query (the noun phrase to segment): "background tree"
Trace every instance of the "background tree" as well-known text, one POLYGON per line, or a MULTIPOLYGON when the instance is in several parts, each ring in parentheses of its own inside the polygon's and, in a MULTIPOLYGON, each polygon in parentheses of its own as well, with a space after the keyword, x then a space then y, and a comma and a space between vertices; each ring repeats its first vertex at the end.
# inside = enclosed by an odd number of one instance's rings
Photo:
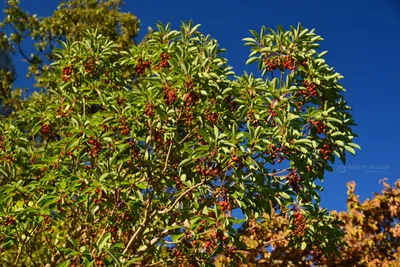
MULTIPOLYGON (((23 10, 20 6, 19 0, 5 0, 6 4, 4 10, 5 19, 1 22, 0 27, 10 33, 9 36, 2 35, 3 39, 0 43, 0 50, 7 51, 18 52, 28 65, 28 70, 27 77, 34 76, 36 82, 35 86, 45 90, 53 88, 58 85, 60 81, 60 77, 54 74, 51 65, 55 59, 53 52, 54 48, 59 47, 58 40, 65 41, 68 37, 72 42, 82 39, 87 29, 97 29, 98 32, 112 40, 120 49, 124 49, 132 45, 136 44, 135 38, 139 30, 139 19, 130 13, 121 12, 122 0, 110 0, 106 1, 90 0, 76 0, 60 1, 58 8, 50 17, 39 17, 35 14, 31 15, 28 11, 23 10), (28 51, 23 50, 28 46, 25 40, 27 38, 33 40, 33 47, 28 51)), ((23 91, 17 87, 11 95, 12 84, 16 77, 8 77, 6 80, 3 76, 3 88, 4 92, 0 95, 0 99, 7 100, 6 102, 11 109, 22 108, 20 99, 23 91)), ((125 70, 127 76, 133 74, 129 70, 125 70)))
POLYGON ((246 231, 253 227, 252 222, 262 222, 264 213, 290 219, 292 232, 282 237, 290 239, 292 246, 302 249, 319 239, 318 253, 334 253, 342 243, 340 230, 333 217, 319 207, 319 188, 314 181, 322 178, 337 157, 345 161, 346 151, 354 153, 352 118, 341 93, 345 90, 338 82, 342 77, 326 64, 322 54, 316 51, 322 38, 300 25, 287 31, 280 26, 276 31, 263 27, 260 33, 252 31, 253 37, 243 39, 251 48, 249 63, 257 62, 264 79, 249 75, 235 76, 216 41, 198 31, 199 25, 183 24, 179 31, 171 30, 169 25, 158 25, 158 31, 152 33, 147 42, 126 47, 95 30, 86 33, 79 39, 67 39, 50 52, 55 61, 35 79, 46 86, 46 92, 33 94, 22 108, 13 108, 11 116, 0 120, 0 176, 1 262, 6 265, 46 265, 73 266, 84 265, 149 266, 153 265, 210 266, 220 254, 232 265, 239 261, 246 262, 246 252, 251 248, 236 229, 240 226, 246 231))
MULTIPOLYGON (((359 198, 355 194, 355 182, 348 183, 348 211, 339 213, 332 210, 331 215, 340 222, 346 244, 339 247, 340 256, 332 255, 324 255, 320 253, 318 243, 310 243, 302 250, 290 245, 290 241, 285 237, 292 233, 290 220, 273 213, 271 216, 265 216, 263 222, 249 221, 249 227, 240 229, 243 242, 247 244, 250 249, 244 253, 247 261, 251 263, 250 266, 257 266, 264 264, 271 266, 312 266, 317 259, 322 266, 382 266, 389 267, 400 266, 400 218, 399 214, 400 196, 400 179, 392 187, 383 181, 384 188, 380 194, 376 193, 373 198, 360 203, 359 198)), ((226 266, 227 259, 221 254, 216 261, 216 265, 226 266)))
POLYGON ((1 110, 4 105, 3 101, 8 99, 8 94, 11 90, 11 85, 15 79, 16 74, 15 71, 15 67, 13 63, 12 58, 10 54, 10 49, 7 38, 4 33, 0 32, 0 89, 0 113, 5 113, 5 110, 1 110))

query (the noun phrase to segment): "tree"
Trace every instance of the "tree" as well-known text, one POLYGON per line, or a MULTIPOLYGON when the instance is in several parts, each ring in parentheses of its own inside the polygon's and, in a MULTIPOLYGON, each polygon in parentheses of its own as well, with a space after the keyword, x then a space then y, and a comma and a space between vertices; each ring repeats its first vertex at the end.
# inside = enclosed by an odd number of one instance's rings
POLYGON ((212 265, 218 255, 224 255, 231 263, 247 260, 244 253, 250 249, 236 230, 239 225, 248 230, 250 221, 260 221, 266 214, 292 218, 292 232, 286 236, 293 246, 303 249, 307 244, 323 237, 329 237, 329 242, 323 239, 318 245, 322 253, 334 253, 342 243, 340 230, 331 215, 319 208, 319 188, 314 181, 323 178, 325 170, 331 171, 336 156, 345 162, 346 150, 354 154, 352 119, 342 95, 344 89, 338 82, 342 77, 326 64, 322 54, 316 51, 322 38, 300 25, 287 31, 280 27, 275 31, 263 27, 260 33, 252 31, 254 37, 243 39, 252 50, 248 63, 257 62, 264 79, 249 75, 235 76, 216 41, 198 31, 199 26, 184 22, 179 31, 171 30, 169 25, 159 25, 146 42, 121 49, 120 45, 98 31, 89 31, 79 40, 67 39, 51 52, 56 61, 37 80, 48 85, 46 92, 33 94, 21 109, 14 110, 12 115, 0 121, 0 171, 1 261, 8 265, 49 265, 69 266, 86 265, 145 266, 170 264, 185 266, 212 265))
MULTIPOLYGON (((242 240, 253 250, 245 253, 246 260, 256 266, 263 264, 271 266, 312 266, 317 259, 322 266, 381 266, 390 267, 399 266, 400 262, 400 215, 399 211, 400 195, 400 179, 392 187, 384 181, 384 189, 381 194, 375 193, 374 197, 361 203, 355 193, 355 182, 348 183, 348 211, 339 213, 332 210, 331 215, 341 224, 341 228, 344 234, 343 239, 346 243, 339 247, 339 256, 331 254, 326 256, 318 252, 318 244, 308 244, 304 251, 289 245, 289 241, 280 237, 291 232, 289 220, 281 217, 274 213, 270 216, 265 216, 263 222, 248 222, 253 227, 241 229, 242 240), (271 239, 280 241, 271 243, 271 239)), ((217 264, 226 264, 226 259, 222 254, 217 260, 217 264)))
MULTIPOLYGON (((13 82, 15 79, 15 67, 12 60, 9 50, 10 50, 10 48, 4 34, 0 32, 0 73, 0 108, 3 105, 3 100, 8 99, 7 94, 10 90, 10 86, 13 82)), ((5 112, 0 109, 0 110, 0 114, 1 113, 5 112)))
MULTIPOLYGON (((10 51, 15 53, 17 51, 28 65, 28 70, 27 77, 34 76, 36 83, 36 87, 46 90, 58 86, 59 77, 53 73, 51 65, 55 59, 53 52, 58 46, 58 41, 68 38, 72 41, 82 40, 84 34, 87 29, 97 29, 97 31, 112 40, 120 49, 124 49, 132 45, 136 44, 135 38, 139 30, 139 21, 135 15, 119 11, 123 4, 122 0, 110 0, 106 1, 90 0, 76 0, 60 1, 58 8, 50 17, 37 17, 37 14, 32 15, 20 7, 19 0, 7 0, 4 10, 5 18, 0 27, 10 32, 9 37, 1 35, 2 39, 0 43, 0 50, 6 52, 10 51), (23 47, 28 45, 24 41, 29 36, 33 41, 33 47, 32 51, 25 52, 23 47)), ((20 99, 23 91, 18 87, 12 92, 12 84, 15 79, 15 75, 8 74, 4 73, 2 78, 3 84, 0 99, 5 100, 7 106, 12 109, 17 109, 22 108, 20 99)), ((133 74, 126 70, 126 76, 133 74)))

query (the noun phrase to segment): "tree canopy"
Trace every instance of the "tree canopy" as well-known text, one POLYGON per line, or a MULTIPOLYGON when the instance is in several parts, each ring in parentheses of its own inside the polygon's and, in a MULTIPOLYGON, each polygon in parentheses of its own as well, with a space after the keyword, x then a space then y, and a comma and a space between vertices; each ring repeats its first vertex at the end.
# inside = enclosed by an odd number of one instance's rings
MULTIPOLYGON (((28 62, 37 82, 45 91, 33 93, 27 100, 18 102, 0 122, 0 173, 1 261, 9 265, 106 266, 149 266, 170 264, 184 266, 212 266, 222 255, 233 267, 236 262, 248 263, 249 251, 256 258, 263 254, 242 236, 267 218, 276 216, 288 222, 290 231, 281 236, 291 247, 304 250, 315 244, 313 262, 320 262, 324 255, 338 253, 338 248, 344 245, 343 234, 337 219, 320 206, 318 180, 323 180, 325 171, 331 171, 336 158, 345 162, 347 152, 355 153, 353 122, 348 106, 342 94, 345 90, 339 82, 342 76, 326 63, 319 49, 320 35, 299 25, 286 30, 279 26, 274 30, 262 27, 260 32, 251 31, 252 36, 244 39, 245 45, 250 47, 249 65, 256 62, 263 78, 256 78, 251 74, 235 75, 216 40, 200 32, 198 26, 189 21, 174 31, 167 25, 158 24, 157 29, 138 45, 126 38, 123 28, 116 33, 94 26, 86 32, 77 26, 56 31, 60 45, 49 50, 48 65, 44 61, 28 62)), ((110 13, 121 1, 70 1, 59 8, 67 15, 79 11, 88 12, 84 21, 90 21, 92 6, 110 4, 110 13)), ((43 19, 32 24, 47 25, 52 32, 57 27, 43 19)), ((20 10, 15 1, 9 1, 8 10, 20 10)), ((18 47, 18 41, 11 35, 9 41, 18 47)), ((36 33, 39 39, 49 29, 36 33)), ((14 27, 19 21, 5 21, 14 27)), ((25 18, 24 12, 18 11, 21 18, 25 18)), ((126 36, 134 37, 133 30, 126 36)))

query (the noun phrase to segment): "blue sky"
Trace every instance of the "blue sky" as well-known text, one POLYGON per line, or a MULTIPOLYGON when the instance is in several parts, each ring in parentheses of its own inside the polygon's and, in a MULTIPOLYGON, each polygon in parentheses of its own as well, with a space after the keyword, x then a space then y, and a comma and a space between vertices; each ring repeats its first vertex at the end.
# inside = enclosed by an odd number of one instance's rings
MULTIPOLYGON (((164 23, 171 22, 173 28, 178 28, 181 21, 193 20, 195 24, 202 24, 200 30, 218 40, 221 46, 228 50, 225 56, 238 75, 244 71, 257 72, 255 68, 246 66, 245 62, 249 53, 248 48, 243 46, 242 38, 249 36, 250 28, 259 31, 262 25, 272 28, 281 23, 285 28, 300 22, 307 28, 316 28, 316 32, 326 40, 321 45, 321 49, 330 51, 326 56, 327 63, 332 66, 346 78, 342 82, 347 90, 345 97, 353 108, 353 115, 358 125, 355 130, 360 136, 355 140, 362 148, 355 157, 349 155, 347 165, 335 164, 335 171, 326 175, 324 185, 325 189, 322 193, 322 205, 329 209, 346 210, 346 181, 357 181, 357 192, 362 199, 370 198, 373 192, 380 192, 383 186, 378 183, 381 178, 387 178, 392 185, 400 176, 400 111, 398 107, 400 98, 400 84, 396 80, 400 75, 400 54, 399 50, 400 32, 400 2, 393 0, 345 1, 341 0, 333 1, 266 1, 257 0, 251 1, 225 0, 215 1, 207 0, 199 1, 169 0, 125 0, 123 11, 128 11, 136 15, 141 21, 142 32, 138 40, 146 33, 148 25, 154 27, 159 20, 164 23)), ((50 15, 59 2, 52 0, 21 0, 22 6, 31 13, 39 16, 50 15)), ((19 57, 15 57, 17 72, 23 73, 26 67, 19 57)), ((21 74, 15 85, 30 88, 32 83, 23 79, 21 74)), ((4 7, 4 1, 0 2, 0 9, 4 7)), ((0 20, 4 16, 1 11, 0 20)))

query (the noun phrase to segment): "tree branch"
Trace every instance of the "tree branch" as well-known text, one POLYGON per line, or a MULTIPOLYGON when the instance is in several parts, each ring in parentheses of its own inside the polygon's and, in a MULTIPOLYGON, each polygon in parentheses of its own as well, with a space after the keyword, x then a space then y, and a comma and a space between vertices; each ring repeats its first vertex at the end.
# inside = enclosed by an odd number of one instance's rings
POLYGON ((177 198, 173 204, 168 208, 161 211, 153 211, 156 213, 160 214, 164 214, 170 212, 180 201, 180 200, 193 190, 205 184, 207 180, 205 177, 201 182, 189 188, 177 198))

